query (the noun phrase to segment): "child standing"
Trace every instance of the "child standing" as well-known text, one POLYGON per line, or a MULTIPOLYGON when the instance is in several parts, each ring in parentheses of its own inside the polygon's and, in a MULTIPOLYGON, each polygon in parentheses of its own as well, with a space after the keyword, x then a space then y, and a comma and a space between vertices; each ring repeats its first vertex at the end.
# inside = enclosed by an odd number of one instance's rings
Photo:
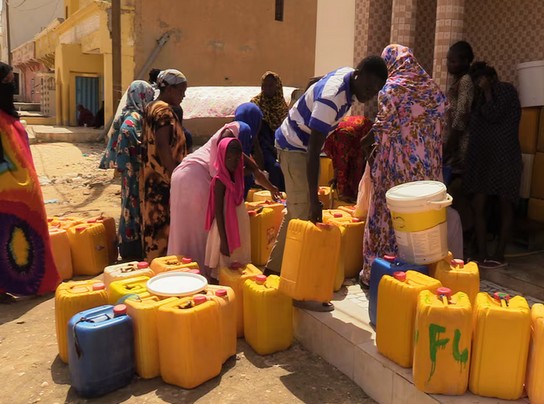
POLYGON ((242 148, 240 141, 235 138, 225 138, 219 141, 216 160, 214 164, 217 171, 211 182, 206 221, 206 230, 209 230, 206 248, 205 265, 208 270, 208 278, 218 279, 218 268, 228 266, 235 262, 245 265, 250 262, 251 256, 250 228, 249 217, 244 204, 244 174, 242 148))

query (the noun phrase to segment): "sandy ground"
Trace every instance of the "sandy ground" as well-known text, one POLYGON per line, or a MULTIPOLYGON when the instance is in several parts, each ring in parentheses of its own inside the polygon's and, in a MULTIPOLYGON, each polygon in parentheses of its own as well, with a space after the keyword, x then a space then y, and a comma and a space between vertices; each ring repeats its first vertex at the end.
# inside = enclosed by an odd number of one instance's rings
MULTIPOLYGON (((239 403, 252 403, 260 401, 270 403, 304 402, 309 403, 374 403, 363 391, 340 372, 320 358, 296 344, 287 351, 264 357, 256 355, 243 340, 239 340, 237 356, 226 363, 220 376, 190 391, 165 384, 159 378, 151 380, 135 379, 129 386, 96 400, 81 400, 71 387, 68 368, 58 357, 54 325, 54 300, 52 295, 35 298, 22 298, 14 305, 0 306, 0 357, 1 403, 77 403, 81 402, 116 403, 122 402, 137 403, 190 403, 194 402, 239 403)), ((114 178, 112 172, 96 169, 104 146, 97 144, 79 144, 53 143, 32 146, 36 167, 41 180, 48 215, 65 215, 94 216, 102 213, 116 217, 119 213, 119 199, 120 187, 118 178, 114 178)))

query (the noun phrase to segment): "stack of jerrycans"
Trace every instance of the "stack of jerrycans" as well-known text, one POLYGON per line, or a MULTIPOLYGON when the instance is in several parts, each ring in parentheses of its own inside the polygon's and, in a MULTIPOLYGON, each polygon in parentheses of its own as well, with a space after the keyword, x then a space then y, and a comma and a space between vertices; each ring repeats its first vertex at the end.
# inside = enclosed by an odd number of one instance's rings
POLYGON ((322 223, 314 224, 310 221, 305 221, 294 219, 289 222, 283 259, 281 273, 280 291, 295 300, 310 300, 322 302, 327 302, 332 299, 335 280, 338 270, 338 262, 340 258, 341 242, 341 232, 338 227, 322 223))
POLYGON ((186 389, 191 389, 213 378, 219 374, 225 357, 225 345, 218 341, 223 336, 221 328, 221 313, 218 301, 201 294, 197 294, 191 297, 183 297, 161 306, 158 310, 157 315, 160 373, 162 378, 166 383, 173 384, 186 389))
POLYGON ((55 315, 56 331, 59 354, 62 361, 68 363, 67 325, 70 319, 76 314, 82 311, 107 304, 107 293, 104 283, 98 280, 89 280, 87 281, 73 281, 62 283, 57 287, 55 295, 55 315))
POLYGON ((268 276, 258 275, 251 279, 246 279, 243 289, 244 321, 244 336, 249 345, 260 355, 265 355, 288 349, 291 345, 293 338, 293 308, 291 299, 278 291, 280 279, 277 275, 268 276))
POLYGON ((374 261, 371 268, 371 273, 369 283, 369 309, 368 307, 370 322, 371 324, 376 325, 377 321, 378 291, 379 283, 384 275, 388 275, 392 276, 395 272, 405 272, 409 270, 416 271, 426 275, 428 275, 428 267, 421 265, 410 264, 392 255, 386 255, 382 258, 378 257, 374 261))
POLYGON ((460 259, 454 259, 449 262, 445 260, 443 260, 437 263, 434 270, 434 277, 440 281, 442 285, 452 290, 453 293, 464 292, 468 295, 473 305, 480 290, 480 280, 478 266, 475 262, 470 262, 466 264, 460 259))
POLYGON ((104 271, 104 282, 107 288, 114 281, 132 278, 140 276, 146 276, 150 278, 154 276, 154 272, 150 268, 148 262, 143 262, 134 261, 130 262, 108 266, 104 271))
POLYGON ((482 292, 477 295, 474 310, 474 326, 472 356, 470 371, 469 388, 472 393, 483 396, 494 397, 510 400, 518 399, 522 395, 525 379, 531 328, 531 315, 526 299, 520 296, 511 297, 502 293, 495 293, 493 297, 487 293, 482 292))
POLYGON ((277 233, 277 229, 275 226, 274 210, 267 208, 260 207, 254 210, 248 210, 250 222, 251 246, 251 262, 255 265, 264 265, 266 264, 275 241, 275 236, 277 233))
POLYGON ((243 296, 243 286, 246 279, 254 278, 257 275, 261 275, 262 273, 258 268, 251 264, 243 266, 234 264, 230 268, 222 267, 219 271, 219 284, 223 286, 228 286, 233 290, 236 297, 235 303, 236 307, 236 322, 237 336, 241 338, 244 334, 243 296))
POLYGON ((147 292, 147 283, 151 277, 145 276, 140 276, 132 278, 118 280, 111 282, 108 288, 108 302, 113 305, 117 304, 122 297, 129 295, 138 295, 147 292))
POLYGON ((439 281, 418 272, 410 270, 406 272, 395 272, 392 276, 384 275, 378 286, 378 300, 376 328, 376 345, 379 352, 399 365, 408 368, 412 366, 413 358, 414 328, 418 296, 421 291, 428 290, 434 293, 441 285, 439 281))
POLYGON ((526 388, 528 393, 529 399, 531 403, 540 404, 544 404, 544 330, 544 304, 533 304, 531 312, 531 328, 532 332, 531 339, 531 345, 527 375, 526 388))
POLYGON ((427 290, 420 292, 418 299, 415 326, 415 337, 413 371, 414 383, 418 389, 424 392, 433 394, 460 395, 464 394, 468 385, 471 349, 472 331, 472 306, 467 294, 462 292, 453 294, 449 288, 441 287, 434 293, 427 290))
POLYGON ((187 272, 196 270, 200 270, 198 264, 188 257, 172 255, 173 256, 168 256, 156 258, 151 262, 150 267, 156 276, 157 275, 164 272, 173 271, 182 271, 187 272))

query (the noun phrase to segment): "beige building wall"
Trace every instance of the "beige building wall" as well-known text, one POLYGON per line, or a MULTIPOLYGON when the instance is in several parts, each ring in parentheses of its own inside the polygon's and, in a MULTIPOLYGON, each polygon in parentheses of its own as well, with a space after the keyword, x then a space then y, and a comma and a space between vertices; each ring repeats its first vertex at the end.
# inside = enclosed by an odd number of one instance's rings
POLYGON ((349 66, 353 66, 354 54, 355 28, 355 0, 317 0, 317 17, 316 40, 315 62, 314 75, 323 75, 339 67, 349 66))
POLYGON ((184 0, 182 6, 171 0, 135 0, 135 36, 134 40, 135 76, 142 69, 161 36, 168 31, 171 37, 150 67, 177 68, 187 76, 190 85, 259 85, 262 74, 267 70, 276 71, 282 78, 283 84, 289 86, 303 86, 314 73, 317 8, 317 0, 284 1, 284 21, 275 21, 275 2, 258 0, 184 0))

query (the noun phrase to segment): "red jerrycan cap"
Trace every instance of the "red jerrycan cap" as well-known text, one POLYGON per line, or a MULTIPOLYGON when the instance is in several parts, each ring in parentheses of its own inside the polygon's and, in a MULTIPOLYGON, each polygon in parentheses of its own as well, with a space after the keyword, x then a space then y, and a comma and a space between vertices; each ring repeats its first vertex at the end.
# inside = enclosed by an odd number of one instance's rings
POLYGON ((461 259, 453 259, 450 264, 451 264, 452 267, 457 267, 464 268, 464 261, 461 259))
POLYGON ((97 223, 97 219, 90 219, 86 221, 87 223, 92 224, 97 223))
POLYGON ((86 229, 87 227, 83 225, 79 225, 81 226, 78 226, 74 229, 79 232, 80 232, 86 229))
POLYGON ((215 291, 215 295, 218 297, 224 297, 228 295, 226 294, 228 294, 226 289, 219 289, 215 291))
POLYGON ((127 314, 127 306, 124 304, 119 304, 115 306, 114 306, 113 310, 114 314, 114 317, 122 316, 127 314))
POLYGON ((192 269, 188 272, 190 273, 200 275, 200 273, 201 273, 199 269, 192 269))
POLYGON ((340 213, 334 213, 333 217, 336 218, 341 218, 344 216, 340 213))
POLYGON ((146 261, 142 261, 137 263, 137 268, 140 269, 144 269, 149 267, 149 263, 145 262, 146 261))
POLYGON ((448 299, 450 299, 451 298, 452 290, 446 287, 438 287, 436 291, 436 295, 440 297, 443 296, 444 296, 448 299))
POLYGON ((351 219, 352 223, 360 223, 361 221, 361 219, 357 218, 353 218, 351 219))
POLYGON ((250 217, 254 217, 258 215, 257 214, 256 210, 250 210, 249 212, 248 210, 248 214, 250 217))
POLYGON ((192 258, 187 257, 183 257, 181 260, 182 264, 188 264, 192 263, 192 258))
POLYGON ((394 262, 396 257, 393 255, 385 255, 384 254, 383 259, 386 261, 390 263, 393 263, 394 262))
POLYGON ((99 282, 92 285, 92 290, 94 291, 105 290, 106 287, 104 283, 103 282, 99 282))
POLYGON ((397 271, 393 273, 393 277, 397 280, 402 282, 406 281, 406 273, 402 271, 397 271))
POLYGON ((324 230, 329 230, 333 227, 330 224, 321 222, 319 222, 315 224, 319 229, 324 230))
POLYGON ((199 305, 206 302, 207 301, 207 297, 203 295, 197 295, 193 297, 193 302, 194 300, 195 305, 199 305))
POLYGON ((325 195, 326 191, 324 188, 320 187, 318 191, 318 194, 321 195, 325 195))
POLYGON ((258 284, 262 284, 261 285, 265 283, 267 279, 267 276, 260 274, 255 276, 255 280, 258 284))
POLYGON ((502 300, 506 300, 507 302, 510 298, 510 295, 502 292, 494 292, 493 296, 494 298, 495 299, 499 301, 502 300))

